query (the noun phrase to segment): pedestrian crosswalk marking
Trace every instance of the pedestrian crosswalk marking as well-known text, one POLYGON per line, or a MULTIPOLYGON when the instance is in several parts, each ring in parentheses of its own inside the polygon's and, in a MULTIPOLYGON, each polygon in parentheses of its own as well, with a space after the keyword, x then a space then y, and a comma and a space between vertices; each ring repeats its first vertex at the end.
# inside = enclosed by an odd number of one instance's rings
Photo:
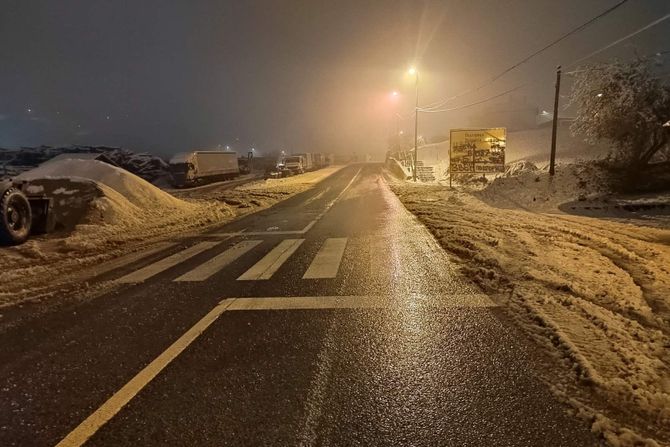
POLYGON ((145 267, 131 273, 118 279, 117 282, 122 283, 138 283, 142 282, 203 252, 221 243, 220 241, 205 241, 189 247, 184 250, 162 259, 145 267))
POLYGON ((336 278, 344 251, 347 244, 347 238, 329 238, 324 243, 307 270, 302 279, 336 278))
POLYGON ((253 266, 238 278, 238 280, 266 280, 270 278, 297 249, 304 241, 304 239, 285 239, 253 266))
POLYGON ((225 267, 263 242, 260 240, 246 240, 237 244, 185 274, 174 280, 178 282, 190 282, 205 281, 225 267))

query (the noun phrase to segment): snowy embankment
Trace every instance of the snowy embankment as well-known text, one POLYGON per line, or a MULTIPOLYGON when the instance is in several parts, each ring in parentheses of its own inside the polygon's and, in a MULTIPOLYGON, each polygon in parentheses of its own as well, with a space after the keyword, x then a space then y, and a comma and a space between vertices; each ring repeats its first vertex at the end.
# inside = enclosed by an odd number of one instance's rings
MULTIPOLYGON (((430 229, 444 248, 454 256, 464 274, 476 282, 502 305, 508 307, 514 317, 556 360, 558 367, 551 369, 548 379, 555 391, 573 404, 581 415, 591 422, 593 430, 601 433, 613 445, 670 445, 670 230, 637 226, 579 216, 530 212, 514 204, 537 202, 539 196, 519 196, 509 184, 507 194, 503 185, 497 185, 491 191, 479 193, 489 204, 474 195, 440 186, 393 182, 391 186, 406 207, 430 229), (500 207, 493 206, 502 196, 510 199, 500 207)), ((551 205, 545 200, 538 208, 547 212, 551 205)), ((548 185, 537 185, 538 190, 546 189, 548 185)))
POLYGON ((150 249, 162 240, 175 240, 208 228, 222 225, 244 214, 266 208, 292 195, 310 188, 340 167, 330 168, 282 180, 259 181, 221 191, 209 191, 205 194, 184 192, 179 199, 126 171, 98 161, 69 159, 46 164, 19 177, 37 184, 45 181, 66 180, 72 191, 60 191, 76 197, 86 190, 88 199, 82 203, 83 215, 73 231, 62 231, 47 235, 33 237, 21 246, 0 248, 0 307, 28 301, 34 302, 43 301, 62 295, 62 287, 77 287, 76 292, 86 291, 89 286, 88 281, 109 261, 137 260, 144 250, 150 249))

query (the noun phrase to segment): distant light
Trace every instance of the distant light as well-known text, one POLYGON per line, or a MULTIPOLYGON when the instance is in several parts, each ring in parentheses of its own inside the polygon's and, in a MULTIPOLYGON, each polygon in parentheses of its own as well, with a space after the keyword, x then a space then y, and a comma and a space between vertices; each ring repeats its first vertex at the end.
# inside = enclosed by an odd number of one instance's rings
POLYGON ((549 113, 545 110, 543 110, 542 113, 542 115, 549 115, 549 113))
POLYGON ((392 91, 391 95, 395 97, 396 97, 400 94, 396 91, 392 91))
POLYGON ((408 69, 408 74, 412 75, 416 75, 417 73, 417 69, 413 66, 408 69))
POLYGON ((32 112, 32 109, 31 108, 27 108, 27 112, 30 113, 32 112))
POLYGON ((252 153, 254 150, 255 152, 255 148, 251 148, 252 153))
POLYGON ((106 116, 106 119, 109 120, 110 118, 110 116, 106 116))
POLYGON ((403 135, 404 133, 403 129, 402 131, 401 129, 399 132, 399 135, 403 135))
POLYGON ((603 93, 598 93, 596 96, 599 98, 603 96, 603 93))
POLYGON ((228 145, 225 146, 226 150, 230 150, 230 146, 228 145))

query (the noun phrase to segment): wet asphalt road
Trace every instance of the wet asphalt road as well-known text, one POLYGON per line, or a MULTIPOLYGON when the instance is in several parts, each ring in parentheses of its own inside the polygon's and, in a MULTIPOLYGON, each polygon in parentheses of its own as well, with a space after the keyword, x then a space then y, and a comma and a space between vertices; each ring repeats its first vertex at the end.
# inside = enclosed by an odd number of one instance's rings
POLYGON ((121 280, 113 292, 84 303, 72 304, 16 326, 6 325, 0 336, 0 445, 54 445, 66 437, 101 446, 170 445, 301 445, 588 446, 600 443, 582 423, 569 416, 534 373, 533 350, 498 308, 457 273, 429 233, 402 206, 382 179, 380 165, 349 166, 307 191, 268 209, 201 236, 176 241, 174 246, 105 275, 100 280, 121 280), (177 353, 170 346, 216 308, 222 310, 177 353), (153 366, 168 353, 176 354, 149 378, 131 381, 146 365, 153 366), (104 413, 99 407, 123 394, 128 402, 104 413), (99 423, 81 429, 80 423, 93 415, 99 423), (255 272, 269 279, 247 279, 255 272), (307 271, 321 278, 303 278, 307 271), (185 276, 197 281, 174 281, 185 276))

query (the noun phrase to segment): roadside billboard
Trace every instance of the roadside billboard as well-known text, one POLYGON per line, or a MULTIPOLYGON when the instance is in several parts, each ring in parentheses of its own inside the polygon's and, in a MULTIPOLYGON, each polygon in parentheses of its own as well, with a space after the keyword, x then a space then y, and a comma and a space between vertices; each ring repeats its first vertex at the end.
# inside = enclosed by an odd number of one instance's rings
POLYGON ((504 172, 506 140, 506 128, 487 128, 483 129, 455 129, 450 131, 450 173, 497 173, 504 172))

